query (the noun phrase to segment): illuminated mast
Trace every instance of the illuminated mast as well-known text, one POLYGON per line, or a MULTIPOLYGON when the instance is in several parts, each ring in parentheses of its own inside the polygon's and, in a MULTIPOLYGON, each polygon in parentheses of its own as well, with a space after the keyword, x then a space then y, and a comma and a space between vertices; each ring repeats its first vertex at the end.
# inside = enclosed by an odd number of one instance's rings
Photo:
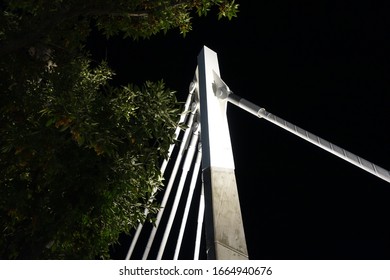
POLYGON ((198 84, 201 126, 202 156, 202 166, 205 197, 205 218, 206 240, 208 255, 208 259, 248 259, 248 255, 241 213, 234 168, 234 163, 226 112, 227 100, 218 98, 215 94, 215 86, 214 73, 219 74, 219 70, 217 54, 213 51, 204 46, 198 57, 198 70, 196 75, 198 84))

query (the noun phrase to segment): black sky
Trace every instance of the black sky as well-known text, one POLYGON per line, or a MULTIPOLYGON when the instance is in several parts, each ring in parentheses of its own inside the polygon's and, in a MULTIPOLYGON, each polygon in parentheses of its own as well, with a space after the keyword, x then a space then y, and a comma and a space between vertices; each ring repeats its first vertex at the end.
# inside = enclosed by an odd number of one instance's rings
MULTIPOLYGON (((389 170, 390 166, 390 135, 389 131, 390 109, 390 56, 388 7, 378 5, 372 1, 294 1, 289 3, 277 1, 240 1, 239 17, 231 21, 217 19, 212 15, 194 21, 193 31, 184 38, 175 31, 137 42, 115 38, 107 42, 98 38, 92 41, 94 57, 105 57, 117 73, 117 83, 133 83, 140 84, 144 81, 164 79, 168 87, 177 90, 179 100, 184 101, 196 67, 198 53, 204 44, 218 53, 221 77, 235 93, 265 108, 270 112, 389 170)), ((236 174, 250 259, 390 259, 390 184, 263 120, 259 119, 229 104, 228 115, 236 167, 236 174)))

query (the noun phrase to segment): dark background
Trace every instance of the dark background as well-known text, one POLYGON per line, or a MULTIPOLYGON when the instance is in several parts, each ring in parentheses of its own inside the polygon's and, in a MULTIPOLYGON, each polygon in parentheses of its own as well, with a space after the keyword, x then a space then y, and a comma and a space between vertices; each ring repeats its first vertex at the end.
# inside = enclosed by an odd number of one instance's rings
MULTIPOLYGON (((197 56, 204 44, 218 53, 221 77, 236 94, 301 127, 386 169, 390 169, 390 144, 389 124, 390 117, 389 66, 390 58, 388 6, 381 6, 371 1, 294 1, 289 3, 268 0, 256 1, 240 1, 240 13, 237 19, 218 21, 214 11, 206 18, 195 18, 192 31, 184 39, 175 29, 147 40, 134 41, 130 39, 113 38, 108 41, 96 34, 88 42, 96 59, 106 58, 117 74, 115 82, 119 84, 135 83, 140 85, 146 80, 164 80, 168 87, 177 91, 179 100, 184 101, 197 64, 197 56)), ((390 259, 390 184, 267 122, 229 104, 228 115, 236 167, 236 174, 250 259, 390 259)), ((127 240, 122 239, 123 250, 117 248, 115 257, 124 258, 128 248, 127 240)))

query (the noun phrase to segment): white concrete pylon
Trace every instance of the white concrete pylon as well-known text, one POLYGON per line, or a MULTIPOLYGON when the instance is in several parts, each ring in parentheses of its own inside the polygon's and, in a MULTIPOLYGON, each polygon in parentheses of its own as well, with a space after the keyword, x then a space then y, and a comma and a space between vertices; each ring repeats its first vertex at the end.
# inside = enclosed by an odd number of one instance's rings
POLYGON ((196 75, 198 83, 199 102, 200 107, 202 154, 202 163, 203 179, 205 191, 205 219, 206 239, 208 259, 236 259, 248 259, 248 255, 235 176, 234 169, 234 163, 226 112, 227 101, 219 98, 215 95, 216 85, 214 78, 214 73, 220 76, 217 54, 210 49, 204 46, 198 57, 198 69, 196 75))

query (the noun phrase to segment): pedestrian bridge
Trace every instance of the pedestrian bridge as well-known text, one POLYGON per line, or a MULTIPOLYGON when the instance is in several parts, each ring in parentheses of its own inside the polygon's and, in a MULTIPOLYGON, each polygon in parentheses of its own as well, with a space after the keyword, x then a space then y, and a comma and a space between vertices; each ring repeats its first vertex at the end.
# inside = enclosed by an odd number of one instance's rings
MULTIPOLYGON (((134 233, 126 258, 127 260, 136 258, 149 259, 179 259, 184 251, 190 251, 194 259, 226 259, 241 260, 249 259, 244 230, 234 170, 234 162, 226 113, 227 103, 231 103, 261 119, 266 120, 384 180, 390 183, 390 172, 277 116, 233 93, 222 79, 220 75, 217 54, 205 46, 198 55, 198 66, 189 88, 189 93, 178 124, 187 128, 183 131, 178 125, 175 133, 176 144, 171 145, 168 159, 163 162, 160 170, 167 182, 164 191, 160 195, 156 190, 152 200, 160 197, 161 207, 154 225, 146 225, 140 224, 134 233)), ((149 214, 145 209, 145 215, 149 214)))

